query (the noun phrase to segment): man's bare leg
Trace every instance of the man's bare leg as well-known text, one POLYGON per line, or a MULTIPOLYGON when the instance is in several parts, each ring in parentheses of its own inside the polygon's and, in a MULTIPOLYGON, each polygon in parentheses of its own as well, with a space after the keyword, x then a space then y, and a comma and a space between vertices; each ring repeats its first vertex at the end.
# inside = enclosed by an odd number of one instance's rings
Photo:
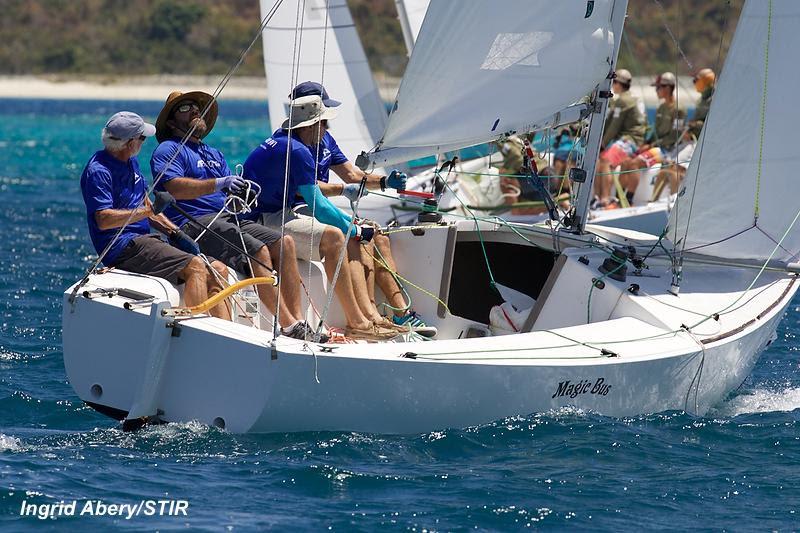
POLYGON ((203 302, 208 298, 207 285, 207 273, 205 264, 200 257, 195 256, 190 261, 179 273, 180 278, 185 281, 183 296, 185 305, 191 307, 198 305, 203 302))
POLYGON ((634 194, 642 176, 642 170, 646 169, 647 165, 643 159, 636 157, 638 158, 627 159, 622 162, 621 167, 622 173, 620 176, 620 184, 624 190, 632 195, 634 194))
POLYGON ((383 322, 383 318, 377 310, 374 304, 370 299, 365 275, 364 266, 361 261, 361 244, 352 239, 348 239, 348 254, 349 258, 348 265, 350 270, 354 296, 359 307, 365 316, 375 323, 379 323, 383 322))
POLYGON ((280 260, 281 256, 281 241, 279 240, 274 243, 269 247, 269 251, 272 261, 272 265, 282 265, 281 271, 279 275, 280 282, 279 287, 283 302, 291 315, 298 318, 303 317, 301 302, 301 294, 300 290, 302 281, 300 275, 298 267, 295 243, 294 239, 290 236, 286 235, 283 239, 283 261, 280 260))
MULTIPOLYGON (((343 308, 348 327, 356 329, 369 329, 372 325, 372 321, 361 311, 354 294, 349 265, 349 259, 345 250, 345 255, 334 290, 343 308)), ((345 238, 341 231, 333 227, 325 227, 320 242, 320 255, 324 260, 324 265, 328 279, 332 281, 341 252, 345 245, 345 238)))
POLYGON ((597 162, 595 185, 596 183, 595 191, 597 195, 602 202, 608 202, 610 198, 613 179, 612 175, 610 173, 610 165, 605 159, 599 158, 597 162))
MULTIPOLYGON (((274 316, 279 316, 279 324, 283 327, 289 326, 299 320, 288 308, 285 301, 281 298, 280 312, 277 312, 278 289, 271 285, 262 284, 255 286, 260 299, 274 316)), ((257 262, 253 261, 251 263, 254 277, 268 277, 272 276, 271 258, 266 245, 264 245, 254 254, 254 258, 271 268, 266 268, 257 262)))
POLYGON ((397 268, 391 250, 389 237, 385 235, 381 234, 374 237, 373 241, 380 255, 376 254, 380 261, 377 261, 375 277, 375 281, 385 296, 389 305, 393 308, 394 314, 399 317, 404 315, 407 309, 408 305, 404 298, 400 287, 392 272, 397 272, 397 268), (385 262, 385 267, 381 261, 385 262), (386 267, 392 271, 390 272, 386 267))

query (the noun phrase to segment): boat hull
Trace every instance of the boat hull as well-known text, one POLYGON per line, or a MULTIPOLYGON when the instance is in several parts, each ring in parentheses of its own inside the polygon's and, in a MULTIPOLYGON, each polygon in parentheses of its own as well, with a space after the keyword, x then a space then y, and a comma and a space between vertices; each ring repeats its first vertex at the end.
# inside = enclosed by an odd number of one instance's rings
MULTIPOLYGON (((322 346, 281 338, 273 345, 269 333, 211 318, 182 321, 171 337, 156 392, 157 407, 166 421, 196 420, 238 432, 273 432, 343 430, 385 433, 412 433, 482 424, 506 417, 571 407, 618 417, 678 409, 702 414, 742 383, 772 338, 779 321, 797 287, 792 285, 756 323, 718 340, 701 344, 685 336, 672 353, 583 357, 584 346, 537 352, 535 357, 520 358, 510 347, 507 353, 492 351, 492 338, 459 340, 466 355, 444 354, 453 341, 422 343, 423 354, 419 343, 322 346)), ((152 336, 153 320, 146 310, 126 310, 110 299, 77 299, 71 304, 64 295, 64 357, 68 378, 81 399, 108 413, 126 413, 135 402, 150 361, 146 340, 152 336)), ((515 336, 518 347, 540 342, 542 331, 515 336)))

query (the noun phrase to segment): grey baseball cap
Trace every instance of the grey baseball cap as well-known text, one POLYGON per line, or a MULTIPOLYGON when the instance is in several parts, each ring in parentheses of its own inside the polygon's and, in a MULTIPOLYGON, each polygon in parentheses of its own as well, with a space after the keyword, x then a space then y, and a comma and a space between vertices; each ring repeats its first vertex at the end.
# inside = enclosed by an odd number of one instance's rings
POLYGON ((121 111, 110 117, 105 127, 109 135, 113 138, 126 141, 143 135, 147 137, 155 135, 156 129, 154 125, 145 122, 142 117, 135 113, 127 111, 121 111))

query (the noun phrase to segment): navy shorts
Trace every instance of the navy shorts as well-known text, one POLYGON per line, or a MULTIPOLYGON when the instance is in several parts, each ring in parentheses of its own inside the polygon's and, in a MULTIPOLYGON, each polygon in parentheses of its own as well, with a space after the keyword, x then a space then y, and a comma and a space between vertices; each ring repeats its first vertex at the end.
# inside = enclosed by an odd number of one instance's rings
MULTIPOLYGON (((207 231, 203 235, 197 242, 204 254, 215 257, 230 267, 243 274, 252 276, 248 262, 247 256, 228 243, 232 243, 241 248, 244 241, 244 248, 252 257, 265 245, 269 247, 280 239, 280 233, 272 229, 252 221, 240 219, 238 226, 234 216, 223 212, 212 224, 215 214, 204 215, 196 219, 202 224, 208 226, 225 239, 225 241, 207 231)), ((195 240, 204 231, 191 222, 187 222, 181 229, 195 240)))
POLYGON ((176 285, 184 281, 179 274, 195 256, 180 250, 161 240, 159 236, 154 234, 140 236, 132 239, 120 253, 112 266, 132 272, 150 275, 165 279, 176 285))

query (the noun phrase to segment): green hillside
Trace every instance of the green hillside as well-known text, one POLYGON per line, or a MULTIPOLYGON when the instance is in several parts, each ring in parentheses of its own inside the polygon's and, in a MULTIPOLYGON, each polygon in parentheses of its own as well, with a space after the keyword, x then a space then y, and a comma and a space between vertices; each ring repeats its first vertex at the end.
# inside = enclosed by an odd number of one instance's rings
MULTIPOLYGON (((174 74, 222 75, 234 64, 257 30, 260 20, 258 0, 73 0, 3 0, 0 22, 0 74, 101 74, 105 75, 174 74)), ((625 43, 619 63, 639 75, 670 70, 685 74, 700 67, 717 65, 720 52, 727 50, 743 0, 630 0, 625 43)), ((390 75, 401 75, 406 61, 402 34, 397 20, 394 0, 348 0, 372 68, 390 75)), ((263 76, 262 51, 259 41, 236 74, 263 76)))

